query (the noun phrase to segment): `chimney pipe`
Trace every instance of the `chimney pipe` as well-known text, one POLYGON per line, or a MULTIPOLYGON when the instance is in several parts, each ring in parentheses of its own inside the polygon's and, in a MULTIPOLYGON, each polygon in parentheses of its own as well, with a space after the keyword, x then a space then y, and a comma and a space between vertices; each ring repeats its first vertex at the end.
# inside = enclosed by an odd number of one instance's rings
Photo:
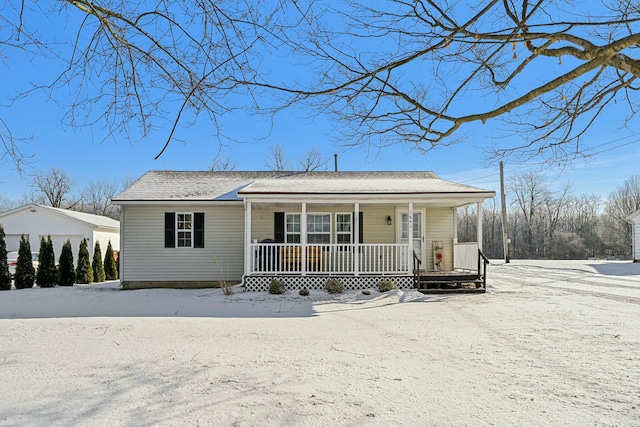
POLYGON ((337 172, 338 170, 338 154, 334 154, 334 171, 337 172))

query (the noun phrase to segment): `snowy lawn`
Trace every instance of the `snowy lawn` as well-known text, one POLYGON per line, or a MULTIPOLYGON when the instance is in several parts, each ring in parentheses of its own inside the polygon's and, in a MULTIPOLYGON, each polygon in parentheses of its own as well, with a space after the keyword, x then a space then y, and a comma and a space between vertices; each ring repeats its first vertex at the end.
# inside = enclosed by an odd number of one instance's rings
POLYGON ((292 292, 281 295, 242 292, 239 287, 233 296, 224 296, 219 289, 120 291, 117 283, 65 288, 12 290, 0 294, 0 425, 23 426, 117 425, 121 426, 384 425, 501 425, 640 426, 640 263, 595 261, 494 261, 489 267, 489 292, 478 295, 428 296, 412 291, 373 292, 368 296, 356 291, 334 296, 315 290, 306 298, 292 292))

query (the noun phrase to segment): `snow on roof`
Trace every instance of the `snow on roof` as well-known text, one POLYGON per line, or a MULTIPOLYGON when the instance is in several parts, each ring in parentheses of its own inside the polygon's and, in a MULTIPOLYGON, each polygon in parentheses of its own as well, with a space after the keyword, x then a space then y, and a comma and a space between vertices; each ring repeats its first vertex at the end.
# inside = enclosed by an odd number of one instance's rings
POLYGON ((234 171, 222 172, 168 171, 149 171, 120 194, 111 200, 115 202, 132 201, 182 201, 240 200, 237 195, 237 191, 259 178, 279 176, 284 172, 238 172, 234 171))
POLYGON ((47 206, 44 205, 30 204, 18 208, 1 214, 0 216, 7 216, 26 209, 35 209, 39 208, 55 212, 56 214, 63 215, 70 218, 87 223, 95 227, 120 229, 120 222, 108 217, 64 209, 47 206))
POLYGON ((493 193, 493 192, 440 179, 432 172, 294 172, 184 172, 150 171, 113 200, 117 202, 136 201, 181 201, 241 200, 243 196, 261 194, 372 194, 388 194, 493 193))

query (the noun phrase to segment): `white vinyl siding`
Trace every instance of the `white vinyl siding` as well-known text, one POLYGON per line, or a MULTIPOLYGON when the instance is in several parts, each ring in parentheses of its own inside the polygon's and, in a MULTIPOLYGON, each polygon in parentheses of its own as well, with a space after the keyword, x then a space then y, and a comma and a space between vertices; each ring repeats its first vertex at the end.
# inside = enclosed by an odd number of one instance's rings
POLYGON ((634 261, 640 261, 640 217, 633 219, 632 228, 632 248, 633 252, 632 257, 634 261))
POLYGON ((146 206, 124 205, 122 209, 122 223, 124 240, 122 244, 121 259, 121 281, 210 281, 227 280, 236 282, 240 280, 243 273, 244 251, 244 208, 240 205, 190 206, 181 206, 179 211, 203 212, 205 221, 204 248, 186 251, 181 248, 164 248, 164 226, 165 212, 176 212, 175 206, 146 206))
POLYGON ((442 267, 443 270, 453 270, 453 248, 454 228, 454 208, 428 208, 426 212, 426 231, 425 238, 427 242, 426 247, 426 253, 423 259, 423 263, 426 262, 427 268, 433 268, 433 261, 434 257, 432 245, 432 241, 442 241, 444 245, 443 253, 444 259, 442 267))

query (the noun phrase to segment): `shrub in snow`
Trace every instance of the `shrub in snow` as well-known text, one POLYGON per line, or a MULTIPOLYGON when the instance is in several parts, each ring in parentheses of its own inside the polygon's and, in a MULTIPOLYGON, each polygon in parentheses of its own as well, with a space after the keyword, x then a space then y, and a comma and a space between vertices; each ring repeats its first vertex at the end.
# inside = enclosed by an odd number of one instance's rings
POLYGON ((57 282, 57 272, 53 247, 54 246, 49 235, 46 241, 42 236, 41 240, 38 259, 39 261, 39 266, 36 275, 36 284, 42 288, 55 286, 57 282))
POLYGON ((92 268, 94 276, 94 281, 99 283, 105 281, 105 273, 102 255, 99 241, 95 243, 92 265, 92 268))
POLYGON ((344 292, 344 285, 342 281, 338 279, 332 278, 327 281, 325 285, 325 289, 328 293, 335 294, 344 292))
POLYGON ((86 237, 81 242, 78 254, 78 260, 76 270, 76 283, 83 284, 89 284, 93 283, 93 270, 92 266, 90 262, 90 257, 88 249, 88 243, 86 237))
POLYGON ((269 293, 274 294, 283 294, 286 290, 286 288, 284 284, 281 280, 273 278, 270 282, 269 287, 269 293))
POLYGON ((299 293, 302 296, 308 296, 309 294, 309 290, 305 288, 304 288, 300 290, 299 293))
POLYGON ((11 290, 11 279, 8 266, 6 245, 4 229, 0 224, 0 290, 11 290))
POLYGON ((118 280, 118 272, 113 250, 109 240, 107 249, 105 255, 104 265, 105 277, 106 280, 118 280))
POLYGON ((14 286, 18 289, 30 288, 33 287, 35 280, 35 269, 33 266, 33 262, 30 244, 22 234, 20 241, 16 269, 14 276, 14 286))
POLYGON ((73 258, 72 247, 70 240, 66 240, 68 241, 63 245, 61 253, 59 260, 58 275, 58 284, 61 286, 72 286, 75 281, 75 271, 73 258))
POLYGON ((385 292, 396 289, 396 286, 394 282, 386 280, 382 280, 384 281, 380 281, 377 285, 377 288, 379 292, 385 292))

